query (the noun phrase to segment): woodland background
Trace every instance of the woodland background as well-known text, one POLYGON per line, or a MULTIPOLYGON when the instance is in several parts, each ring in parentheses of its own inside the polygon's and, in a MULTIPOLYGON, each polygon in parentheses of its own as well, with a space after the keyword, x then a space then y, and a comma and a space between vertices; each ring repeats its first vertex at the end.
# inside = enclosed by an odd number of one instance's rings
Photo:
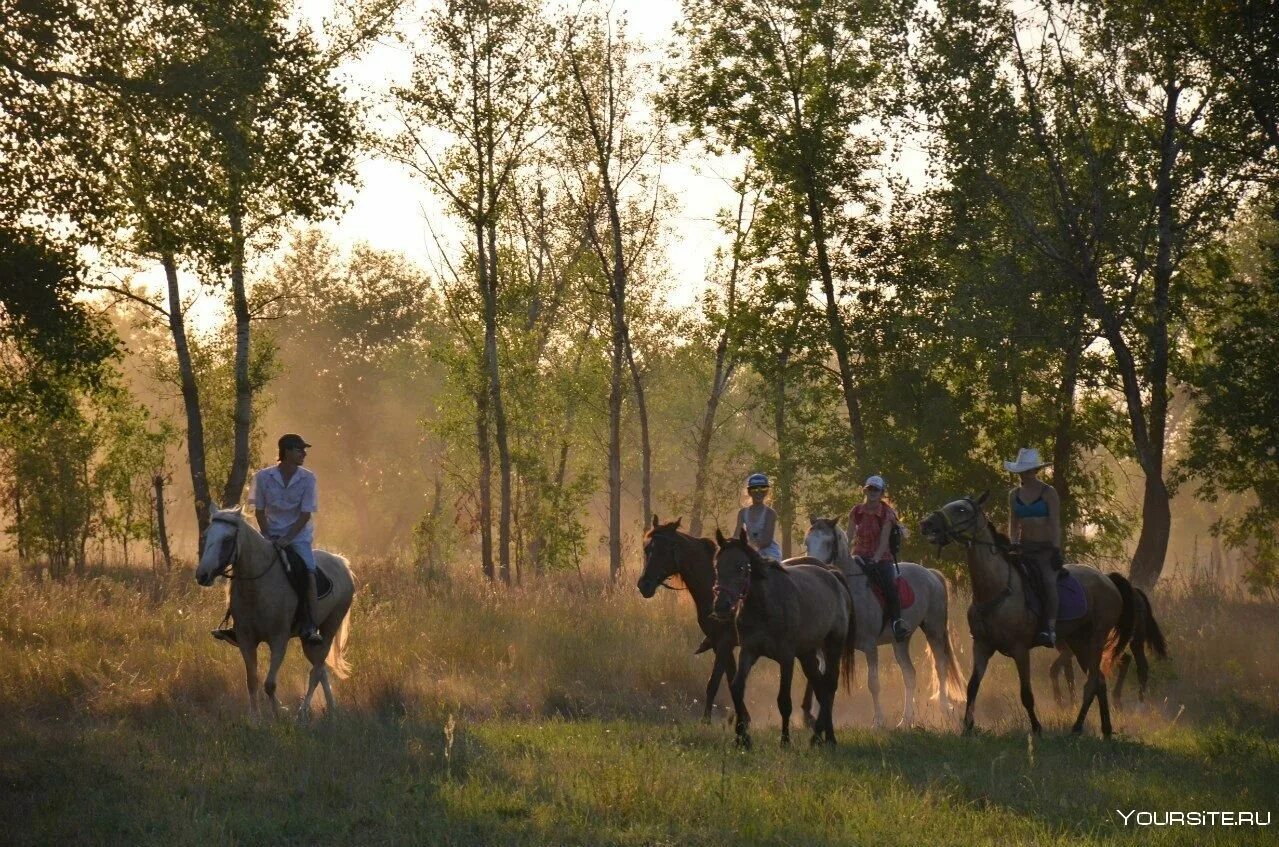
MULTIPOLYGON (((278 433, 303 432, 321 483, 320 543, 356 557, 394 555, 427 574, 446 567, 513 584, 559 571, 618 574, 637 560, 640 534, 654 511, 702 535, 732 519, 747 472, 770 473, 785 552, 797 554, 809 514, 845 514, 867 474, 882 473, 909 523, 956 496, 1009 485, 998 461, 1034 445, 1053 460, 1073 558, 1119 568, 1151 587, 1169 567, 1203 567, 1272 599, 1279 588, 1279 352, 1279 23, 1269 3, 1107 2, 688 0, 666 44, 645 43, 612 6, 468 0, 416 6, 394 0, 341 0, 319 17, 282 0, 4 0, 0 33, 0 497, 8 546, 18 562, 58 578, 109 562, 165 567, 194 557, 210 505, 242 502, 250 471, 272 460, 278 433), (361 160, 391 161, 433 191, 440 208, 420 221, 433 260, 424 264, 334 236, 361 160), (673 267, 685 247, 670 162, 712 167, 734 190, 696 308, 672 307, 673 267), (351 80, 350 63, 388 45, 412 57, 411 79, 379 86, 351 80), (901 159, 926 160, 923 178, 904 177, 901 159)), ((956 567, 912 539, 907 556, 956 567)))

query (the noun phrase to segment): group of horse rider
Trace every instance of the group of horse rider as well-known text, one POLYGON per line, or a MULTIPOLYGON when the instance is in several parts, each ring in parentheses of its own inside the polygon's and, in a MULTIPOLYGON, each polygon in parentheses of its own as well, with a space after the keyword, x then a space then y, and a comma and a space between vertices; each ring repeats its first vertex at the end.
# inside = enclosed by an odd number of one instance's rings
MULTIPOLYGON (((1060 501, 1053 487, 1039 478, 1039 472, 1052 463, 1043 461, 1036 448, 1022 448, 1015 459, 1003 462, 1004 469, 1020 478, 1018 484, 1008 492, 1009 517, 1008 537, 1018 547, 1031 582, 1043 600, 1040 627, 1033 640, 1036 646, 1055 647, 1058 600, 1056 578, 1062 567, 1060 501)), ((886 482, 877 474, 868 477, 862 487, 863 501, 853 506, 847 517, 847 534, 855 561, 882 592, 895 640, 903 642, 910 634, 902 619, 897 583, 895 536, 902 531, 896 510, 886 496, 886 482)), ((783 554, 776 538, 777 513, 768 505, 771 483, 764 473, 751 473, 745 484, 750 503, 739 510, 736 525, 746 527, 748 541, 762 555, 780 560, 783 554)))

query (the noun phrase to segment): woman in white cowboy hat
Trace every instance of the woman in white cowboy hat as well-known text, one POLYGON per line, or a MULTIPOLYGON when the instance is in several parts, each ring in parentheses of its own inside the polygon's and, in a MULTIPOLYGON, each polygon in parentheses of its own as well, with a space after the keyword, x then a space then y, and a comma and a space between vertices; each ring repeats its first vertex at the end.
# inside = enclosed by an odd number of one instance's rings
POLYGON ((1021 448, 1015 460, 1003 462, 1005 470, 1020 476, 1020 484, 1009 491, 1009 536, 1014 543, 1019 544, 1027 567, 1034 570, 1043 603, 1040 629, 1033 642, 1036 646, 1055 647, 1055 626, 1058 607, 1057 572, 1062 568, 1060 500, 1054 488, 1038 478, 1038 471, 1052 463, 1042 461, 1038 450, 1034 448, 1021 448))

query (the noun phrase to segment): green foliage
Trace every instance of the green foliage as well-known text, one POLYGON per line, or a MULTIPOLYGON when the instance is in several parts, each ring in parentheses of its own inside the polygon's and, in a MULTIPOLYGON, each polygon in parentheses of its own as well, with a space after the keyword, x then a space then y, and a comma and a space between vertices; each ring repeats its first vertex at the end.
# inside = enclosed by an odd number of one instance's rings
POLYGON ((1187 454, 1178 469, 1180 480, 1197 479, 1197 495, 1211 502, 1221 502, 1224 513, 1215 528, 1231 546, 1242 550, 1249 567, 1244 577, 1255 592, 1274 596, 1279 590, 1279 356, 1274 331, 1279 322, 1279 208, 1267 194, 1253 203, 1234 231, 1228 262, 1205 268, 1202 283, 1210 295, 1204 296, 1186 371, 1197 403, 1188 435, 1187 454))

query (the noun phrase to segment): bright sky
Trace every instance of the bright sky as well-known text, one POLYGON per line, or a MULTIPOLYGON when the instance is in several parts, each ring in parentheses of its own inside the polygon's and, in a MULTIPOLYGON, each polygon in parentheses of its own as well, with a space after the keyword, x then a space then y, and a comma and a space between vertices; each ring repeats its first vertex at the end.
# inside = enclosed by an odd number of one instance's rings
MULTIPOLYGON (((430 190, 407 170, 394 162, 369 154, 359 164, 361 185, 353 192, 349 208, 339 221, 326 227, 341 243, 366 242, 378 248, 401 252, 430 268, 436 250, 424 216, 430 216, 435 232, 449 229, 442 206, 430 190)), ((672 277, 669 299, 673 305, 690 305, 704 287, 704 277, 719 236, 714 224, 715 213, 736 201, 725 180, 734 176, 729 172, 716 176, 716 163, 687 159, 667 164, 663 170, 664 182, 681 204, 671 227, 676 236, 669 258, 672 277)), ((387 40, 349 70, 352 80, 374 98, 392 83, 406 80, 409 72, 409 47, 387 40)), ((677 0, 615 0, 613 10, 628 17, 632 37, 656 47, 667 41, 680 12, 677 0)), ((321 18, 333 0, 303 0, 306 15, 321 18)))

